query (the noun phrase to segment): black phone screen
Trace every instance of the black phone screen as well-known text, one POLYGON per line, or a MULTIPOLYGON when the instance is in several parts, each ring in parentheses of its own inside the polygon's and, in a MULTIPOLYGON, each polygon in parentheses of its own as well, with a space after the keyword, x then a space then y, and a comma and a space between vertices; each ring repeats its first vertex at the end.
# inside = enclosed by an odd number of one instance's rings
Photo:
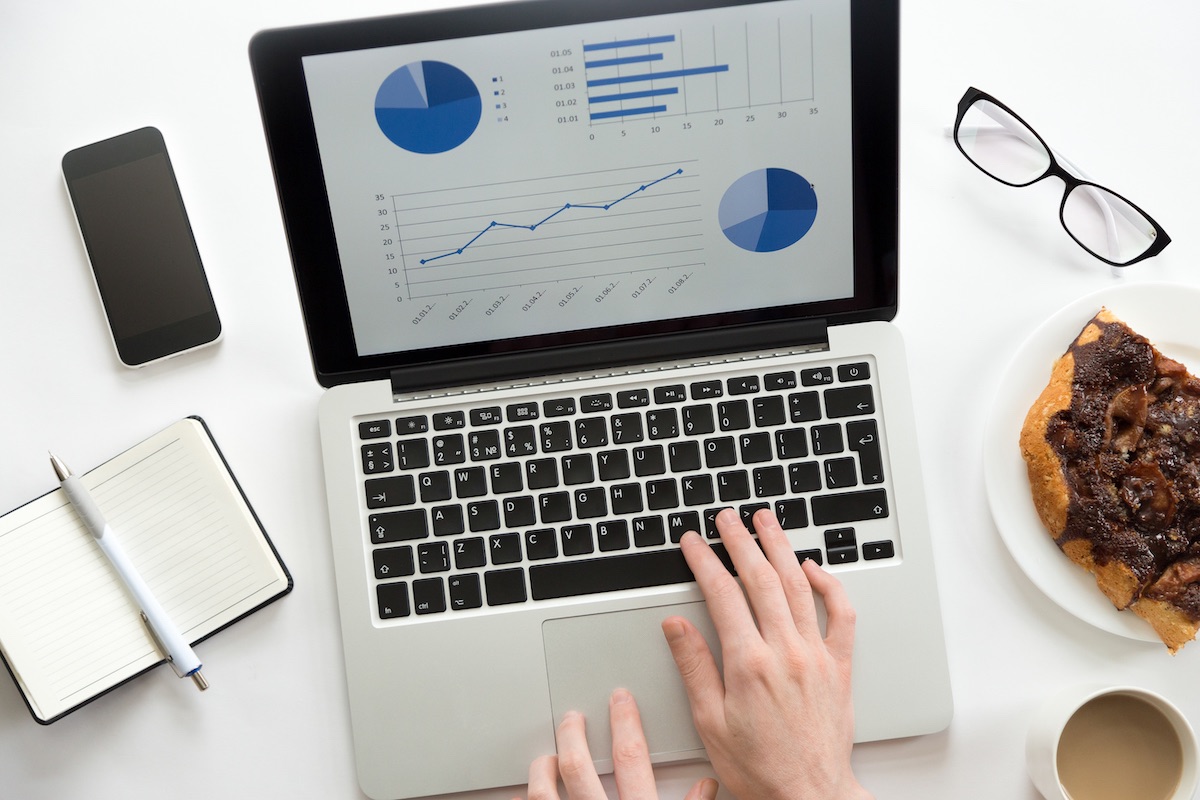
POLYGON ((150 128, 73 151, 64 160, 64 174, 113 337, 123 363, 137 365, 213 341, 221 332, 215 306, 173 172, 160 135, 150 128))

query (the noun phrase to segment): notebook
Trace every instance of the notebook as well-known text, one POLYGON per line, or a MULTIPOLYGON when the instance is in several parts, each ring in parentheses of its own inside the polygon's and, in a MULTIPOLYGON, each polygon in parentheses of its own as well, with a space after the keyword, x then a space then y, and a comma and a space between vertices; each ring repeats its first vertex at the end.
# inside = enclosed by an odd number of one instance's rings
POLYGON ((587 714, 590 749, 601 771, 612 769, 606 700, 617 685, 634 692, 657 763, 705 757, 658 623, 671 614, 688 615, 716 643, 700 596, 677 546, 688 527, 714 537, 713 518, 721 507, 776 510, 799 556, 817 558, 843 581, 859 613, 854 692, 858 742, 944 729, 951 717, 951 695, 904 346, 896 329, 898 204, 898 5, 890 0, 612 0, 602 3, 535 0, 260 32, 250 44, 250 58, 316 375, 326 390, 318 412, 357 771, 364 792, 375 798, 415 797, 524 783, 530 759, 554 751, 554 723, 570 708, 587 714))
MULTIPOLYGON (((220 453, 203 420, 189 416, 80 476, 145 581, 188 641, 194 645, 292 590, 291 578, 220 453)), ((34 719, 47 725, 165 661, 132 598, 60 488, 0 517, 0 652, 34 719)), ((54 479, 47 461, 47 483, 54 479)))

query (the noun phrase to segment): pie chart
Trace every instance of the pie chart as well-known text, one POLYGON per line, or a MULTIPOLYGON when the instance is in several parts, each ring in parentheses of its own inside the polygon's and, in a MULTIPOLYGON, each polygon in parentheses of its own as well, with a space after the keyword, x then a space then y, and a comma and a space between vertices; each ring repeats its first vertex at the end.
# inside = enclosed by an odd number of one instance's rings
POLYGON ((434 154, 448 151, 464 143, 475 130, 480 120, 482 105, 481 97, 473 81, 460 69, 444 62, 427 60, 410 63, 392 72, 382 83, 375 97, 375 117, 380 130, 394 144, 407 151, 420 154, 434 154))
POLYGON ((797 173, 782 168, 766 168, 746 174, 731 184, 722 197, 718 211, 718 221, 726 237, 735 245, 750 252, 765 253, 781 250, 799 241, 812 228, 817 212, 817 197, 809 181, 797 173))

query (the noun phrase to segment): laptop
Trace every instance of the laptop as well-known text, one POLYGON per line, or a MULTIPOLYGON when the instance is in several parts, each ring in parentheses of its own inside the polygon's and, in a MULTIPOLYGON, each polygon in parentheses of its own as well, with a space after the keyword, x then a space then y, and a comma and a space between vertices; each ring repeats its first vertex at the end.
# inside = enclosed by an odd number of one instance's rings
POLYGON ((590 749, 601 770, 612 770, 606 701, 622 685, 638 699, 656 763, 705 757, 659 623, 672 613, 686 615, 717 645, 700 594, 677 543, 688 528, 716 539, 713 518, 722 507, 776 510, 800 558, 816 558, 843 582, 858 612, 854 684, 857 742, 943 730, 951 717, 951 694, 904 345, 897 330, 898 144, 898 4, 893 0, 521 0, 513 2, 259 32, 250 44, 251 63, 316 376, 324 387, 319 422, 354 747, 361 788, 372 798, 405 798, 524 784, 531 759, 554 751, 555 722, 570 708, 587 714, 590 749))

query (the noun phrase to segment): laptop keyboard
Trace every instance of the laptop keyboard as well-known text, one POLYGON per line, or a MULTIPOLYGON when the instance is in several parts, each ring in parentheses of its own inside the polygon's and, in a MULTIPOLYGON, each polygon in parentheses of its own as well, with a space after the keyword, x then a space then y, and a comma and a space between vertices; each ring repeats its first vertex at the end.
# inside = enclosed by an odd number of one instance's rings
MULTIPOLYGON (((870 359, 775 370, 738 368, 680 384, 667 379, 638 388, 591 391, 550 388, 533 398, 498 404, 460 398, 453 408, 358 422, 363 504, 378 619, 387 620, 511 607, 531 602, 682 583, 694 580, 676 543, 690 529, 716 540, 715 516, 723 507, 736 507, 748 527, 756 510, 772 506, 796 547, 797 556, 828 565, 866 564, 897 558, 898 541, 890 515, 885 452, 870 359)), ((713 547, 732 572, 732 566, 719 541, 713 547)))

